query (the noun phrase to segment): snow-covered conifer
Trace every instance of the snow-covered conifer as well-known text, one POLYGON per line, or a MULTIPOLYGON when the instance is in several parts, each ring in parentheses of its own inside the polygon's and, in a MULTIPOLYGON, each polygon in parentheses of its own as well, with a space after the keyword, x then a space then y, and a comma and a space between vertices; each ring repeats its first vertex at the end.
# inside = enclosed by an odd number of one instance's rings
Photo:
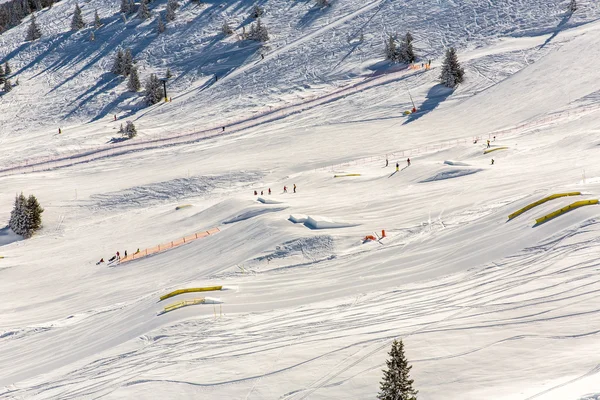
POLYGON ((450 88, 455 88, 459 84, 463 82, 464 78, 464 69, 460 65, 454 48, 449 48, 446 52, 445 58, 443 63, 442 70, 440 77, 442 84, 450 88))
POLYGON ((81 10, 78 4, 76 4, 71 23, 71 30, 76 31, 82 29, 85 25, 83 19, 81 10))
POLYGON ((413 381, 408 375, 412 367, 409 365, 404 353, 403 341, 394 340, 391 351, 389 353, 390 359, 386 361, 388 370, 384 370, 384 375, 383 379, 380 383, 380 391, 377 398, 381 400, 416 400, 417 391, 412 387, 413 381))
POLYGON ((141 0, 139 6, 137 15, 140 19, 144 20, 148 19, 151 15, 147 5, 147 0, 141 0))
POLYGON ((167 79, 170 79, 173 75, 170 69, 171 68, 167 68, 166 73, 166 75, 165 73, 167 79))
POLYGON ((8 62, 5 63, 4 71, 6 76, 10 75, 12 71, 10 66, 8 62))
POLYGON ((176 0, 168 0, 166 10, 166 20, 170 22, 171 21, 175 20, 176 16, 175 12, 180 5, 179 4, 176 0))
POLYGON ((6 79, 4 82, 4 84, 3 89, 6 94, 12 90, 12 85, 9 79, 6 79))
POLYGON ((39 39, 42 35, 40 28, 36 21, 35 17, 32 13, 31 17, 31 21, 27 31, 26 37, 26 41, 33 41, 39 39))
POLYGON ((414 62, 416 58, 413 47, 412 42, 413 42, 413 38, 409 31, 407 33, 401 42, 399 48, 397 49, 398 55, 399 60, 406 63, 410 63, 414 62))
POLYGON ((134 92, 138 92, 141 88, 141 84, 139 78, 138 72, 136 67, 132 67, 129 75, 129 79, 127 85, 128 90, 134 92))
POLYGON ((132 121, 128 121, 127 120, 126 125, 124 132, 124 135, 130 139, 136 136, 137 136, 137 131, 135 126, 132 121))
POLYGON ((225 21, 222 26, 222 33, 225 35, 229 35, 233 34, 234 31, 233 30, 230 26, 227 21, 225 21))
POLYGON ((9 222, 9 226, 13 232, 19 235, 23 235, 25 232, 25 215, 26 199, 22 192, 20 195, 16 195, 13 209, 11 212, 9 222))
POLYGON ((132 11, 129 0, 121 0, 120 11, 120 13, 127 14, 131 13, 132 11))
POLYGON ((124 54, 122 49, 119 49, 116 54, 112 69, 111 70, 112 73, 118 75, 123 75, 125 70, 124 63, 124 54))
POLYGON ((163 24, 162 18, 160 14, 158 14, 157 21, 157 29, 159 34, 164 32, 166 28, 165 27, 164 22, 163 24))
POLYGON ((568 9, 570 13, 574 13, 578 8, 576 0, 570 0, 569 6, 568 9))
POLYGON ((146 81, 145 86, 145 100, 148 105, 152 105, 157 103, 161 101, 164 97, 164 91, 163 86, 159 79, 157 78, 156 74, 151 74, 146 81))
POLYGON ((102 25, 102 21, 99 16, 97 9, 95 10, 94 19, 94 25, 96 29, 100 28, 102 25))
POLYGON ((266 26, 262 24, 259 17, 254 25, 253 23, 247 36, 249 40, 264 42, 269 40, 268 30, 267 30, 266 26))
POLYGON ((44 210, 40 205, 37 199, 34 195, 30 195, 27 200, 25 208, 25 214, 26 212, 25 221, 26 221, 25 225, 26 231, 23 236, 27 238, 31 237, 35 231, 37 231, 41 226, 41 215, 44 210))
POLYGON ((130 74, 131 70, 133 67, 133 58, 132 53, 130 48, 126 49, 124 54, 123 57, 123 70, 122 74, 123 76, 127 76, 130 74))
POLYGON ((264 13, 264 9, 258 5, 254 5, 252 9, 251 16, 252 18, 257 19, 261 17, 264 13))
POLYGON ((0 83, 3 83, 5 80, 5 71, 2 65, 0 63, 0 83))
POLYGON ((35 0, 35 6, 37 11, 42 10, 43 8, 41 1, 42 0, 35 0))
POLYGON ((385 55, 387 60, 389 60, 393 62, 397 62, 398 60, 398 56, 396 46, 396 42, 395 35, 390 33, 385 43, 385 55))

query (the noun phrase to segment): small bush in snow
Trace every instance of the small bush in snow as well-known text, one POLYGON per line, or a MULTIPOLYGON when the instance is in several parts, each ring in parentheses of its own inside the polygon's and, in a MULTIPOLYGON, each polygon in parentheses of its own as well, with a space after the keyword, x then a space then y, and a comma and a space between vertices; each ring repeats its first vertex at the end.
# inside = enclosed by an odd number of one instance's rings
POLYGON ((226 35, 230 35, 234 33, 233 29, 230 26, 227 22, 224 22, 221 29, 223 34, 226 35))
POLYGON ((257 5, 254 5, 252 9, 251 16, 253 19, 257 19, 261 17, 264 13, 264 9, 261 7, 257 5))
POLYGON ((125 136, 130 139, 135 137, 136 135, 137 137, 137 131, 135 126, 132 121, 127 121, 126 124, 126 126, 123 132, 124 136, 125 136))
POLYGON ((464 78, 464 69, 460 65, 454 48, 449 48, 446 52, 445 58, 443 63, 442 70, 440 77, 441 83, 450 88, 455 88, 459 84, 463 82, 464 78))
POLYGON ((258 18, 255 24, 252 24, 250 30, 247 35, 247 39, 261 42, 265 42, 269 40, 268 30, 261 22, 260 18, 258 18))
POLYGON ((148 19, 151 15, 147 5, 147 1, 145 0, 141 0, 139 6, 137 15, 140 19, 144 20, 148 19))
POLYGON ((165 74, 167 79, 171 79, 169 78, 173 77, 173 75, 170 69, 171 68, 167 68, 166 72, 165 74))
POLYGON ((166 28, 162 20, 162 18, 160 14, 158 14, 157 21, 157 30, 159 34, 164 32, 166 28))
POLYGON ((12 85, 9 79, 6 79, 4 82, 3 91, 6 93, 10 92, 12 89, 12 85))
POLYGON ((145 87, 145 100, 148 105, 156 104, 161 101, 164 97, 164 91, 163 86, 159 79, 157 78, 156 74, 151 74, 149 78, 146 80, 145 87))
POLYGON ((175 11, 180 7, 179 3, 175 0, 168 0, 166 10, 166 20, 170 22, 171 21, 175 20, 176 16, 175 11))
POLYGON ((71 30, 76 31, 82 29, 85 25, 83 19, 81 10, 78 4, 76 4, 71 23, 71 30))
POLYGON ((36 21, 35 17, 32 13, 31 17, 31 21, 27 31, 26 37, 26 41, 33 41, 39 39, 42 35, 40 28, 36 21))
POLYGON ((102 26, 102 22, 100 18, 97 10, 95 10, 94 21, 94 25, 96 29, 100 28, 102 26))

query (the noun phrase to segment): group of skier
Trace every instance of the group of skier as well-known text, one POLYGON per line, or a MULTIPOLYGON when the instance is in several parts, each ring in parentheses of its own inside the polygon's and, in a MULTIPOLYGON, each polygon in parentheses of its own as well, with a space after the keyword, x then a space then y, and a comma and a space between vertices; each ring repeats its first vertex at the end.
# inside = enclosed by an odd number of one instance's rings
MULTIPOLYGON (((396 162, 396 172, 398 172, 400 167, 399 162, 396 162)), ((410 158, 407 158, 406 163, 407 161, 407 167, 411 165, 411 161, 410 158)), ((387 156, 386 157, 386 162, 385 167, 388 167, 389 165, 389 160, 387 156)))
MULTIPOLYGON (((118 251, 108 260, 108 264, 109 263, 122 260, 121 259, 121 255, 119 251, 118 251)), ((105 263, 104 259, 102 258, 95 264, 98 265, 104 263, 105 263)), ((124 258, 127 258, 128 254, 126 249, 124 252, 124 258)), ((136 254, 140 253, 140 249, 138 248, 135 254, 136 254)))
MULTIPOLYGON (((297 188, 296 184, 293 184, 293 193, 296 193, 297 188)), ((287 186, 284 186, 283 189, 283 193, 288 193, 287 186)), ((271 195, 272 191, 271 192, 271 188, 268 188, 268 192, 267 190, 268 195, 271 195)), ((258 191, 256 190, 254 190, 254 195, 256 196, 258 195, 258 191)), ((260 193, 261 196, 264 195, 264 190, 261 190, 260 193)))

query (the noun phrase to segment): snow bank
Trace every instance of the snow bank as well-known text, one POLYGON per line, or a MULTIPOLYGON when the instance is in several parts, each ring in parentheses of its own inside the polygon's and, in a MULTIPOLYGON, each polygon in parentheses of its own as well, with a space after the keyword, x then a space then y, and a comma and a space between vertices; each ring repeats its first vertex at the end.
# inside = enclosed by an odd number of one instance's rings
POLYGON ((283 202, 271 199, 269 198, 259 197, 258 196, 257 201, 262 203, 265 204, 282 204, 283 202))
POLYGON ((482 171, 482 169, 476 168, 463 168, 459 169, 455 168, 454 169, 450 169, 439 172, 433 176, 429 178, 420 181, 420 183, 424 183, 437 181, 455 178, 459 177, 473 174, 482 171))
POLYGON ((308 216, 301 214, 291 214, 289 218, 290 221, 294 223, 304 223, 307 221, 308 217, 308 216))
POLYGON ((444 160, 444 164, 452 166, 469 166, 471 165, 467 163, 454 161, 450 160, 446 160, 445 162, 444 160))
POLYGON ((321 229, 340 228, 356 226, 357 224, 347 222, 335 221, 325 217, 317 216, 309 216, 304 224, 311 229, 321 229))
POLYGON ((223 220, 223 224, 229 224, 242 221, 256 217, 265 214, 269 213, 278 212, 286 209, 288 207, 275 207, 273 208, 259 208, 251 209, 236 215, 224 221, 223 220))

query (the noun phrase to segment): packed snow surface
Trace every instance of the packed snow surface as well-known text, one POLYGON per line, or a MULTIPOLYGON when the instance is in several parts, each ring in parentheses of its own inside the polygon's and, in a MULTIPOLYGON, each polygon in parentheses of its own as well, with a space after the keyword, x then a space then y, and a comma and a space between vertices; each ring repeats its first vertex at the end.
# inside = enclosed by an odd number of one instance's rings
MULTIPOLYGON (((241 34, 253 2, 235 1, 192 3, 185 0, 164 35, 156 35, 156 21, 120 20, 117 2, 81 1, 87 22, 97 8, 105 23, 90 43, 90 27, 76 33, 67 30, 75 0, 64 0, 37 14, 45 36, 32 44, 22 41, 28 21, 0 35, 0 62, 9 61, 20 84, 0 99, 0 221, 8 221, 16 193, 35 194, 44 208, 42 230, 26 241, 0 226, 0 399, 176 398, 181 399, 374 399, 392 340, 403 339, 419 399, 545 399, 588 400, 600 398, 600 265, 600 205, 584 206, 535 227, 535 219, 574 202, 573 197, 551 200, 509 221, 507 215, 553 193, 581 191, 580 201, 600 198, 600 76, 600 7, 598 2, 581 0, 575 14, 565 13, 565 2, 529 1, 332 1, 331 7, 319 8, 313 2, 263 1, 272 39, 264 47, 218 33, 225 19, 241 34), (170 87, 173 102, 144 107, 140 96, 125 92, 125 83, 108 72, 117 46, 131 47, 142 73, 174 71, 170 87), (391 66, 380 59, 386 31, 413 32, 419 56, 432 60, 432 70, 391 66), (452 44, 466 69, 466 81, 453 91, 437 85, 442 54, 452 44), (166 251, 119 264, 96 264, 102 258, 167 244, 215 227, 220 231, 166 251), (122 142, 116 130, 127 120, 135 121, 140 136, 122 142), (184 288, 206 288, 206 292, 185 293, 159 302, 166 293, 184 288), (205 302, 164 312, 170 305, 202 298, 205 302), (505 151, 484 155, 488 140, 505 151), (362 243, 365 236, 383 232, 386 238, 362 243), (412 108, 411 96, 420 112, 406 116, 403 112, 412 108), (333 178, 344 173, 361 174, 356 178, 333 178), (253 195, 272 188, 274 197, 253 195)), ((153 13, 163 12, 167 1, 153 1, 153 13)))

